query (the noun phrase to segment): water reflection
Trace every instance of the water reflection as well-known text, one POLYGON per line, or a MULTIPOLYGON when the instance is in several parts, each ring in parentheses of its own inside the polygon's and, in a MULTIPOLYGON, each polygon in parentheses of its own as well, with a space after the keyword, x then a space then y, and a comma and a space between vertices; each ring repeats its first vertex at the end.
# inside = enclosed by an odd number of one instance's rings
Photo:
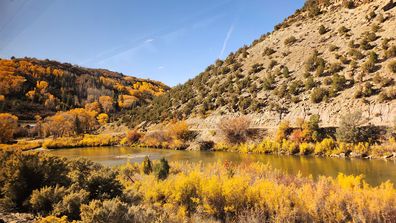
POLYGON ((57 155, 71 158, 84 157, 108 166, 114 166, 121 165, 127 162, 142 162, 145 156, 149 156, 153 160, 157 160, 165 156, 170 161, 184 161, 209 163, 220 161, 230 161, 238 163, 247 162, 257 162, 270 163, 273 167, 287 172, 291 174, 296 174, 300 173, 305 176, 311 175, 316 178, 321 175, 331 176, 335 177, 341 172, 347 174, 359 175, 363 174, 367 182, 373 185, 376 185, 384 181, 389 180, 396 184, 396 161, 347 159, 308 157, 294 156, 285 156, 250 154, 245 154, 222 152, 177 151, 140 148, 120 147, 94 147, 90 148, 83 148, 55 150, 48 152, 57 155))

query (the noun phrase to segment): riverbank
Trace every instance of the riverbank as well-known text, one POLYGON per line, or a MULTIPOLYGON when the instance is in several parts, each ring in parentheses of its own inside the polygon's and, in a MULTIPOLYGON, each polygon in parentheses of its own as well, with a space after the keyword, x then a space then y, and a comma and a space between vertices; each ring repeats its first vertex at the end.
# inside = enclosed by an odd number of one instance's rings
POLYGON ((100 134, 96 135, 88 134, 84 134, 86 135, 71 137, 49 138, 35 140, 31 140, 27 139, 21 140, 16 143, 12 144, 0 144, 0 149, 5 150, 15 149, 18 150, 27 151, 37 149, 52 149, 69 148, 86 147, 90 147, 111 146, 120 145, 121 140, 123 137, 122 135, 110 134, 100 134))
MULTIPOLYGON (((181 150, 204 151, 220 151, 244 153, 282 155, 330 157, 343 158, 378 159, 392 160, 396 160, 396 141, 392 139, 382 144, 357 143, 357 144, 338 142, 330 138, 326 138, 320 142, 312 143, 299 143, 288 140, 283 140, 280 142, 270 139, 265 139, 259 143, 244 143, 237 145, 231 145, 222 143, 204 142, 191 142, 181 149, 181 150)), ((174 150, 180 150, 177 148, 171 148, 158 143, 158 146, 148 145, 142 142, 138 142, 131 144, 126 143, 124 135, 106 134, 92 135, 86 134, 86 135, 74 137, 49 138, 41 140, 30 140, 20 141, 15 144, 0 144, 0 149, 17 149, 25 151, 41 148, 46 149, 80 148, 89 147, 114 146, 126 146, 145 148, 167 149, 174 150)))
POLYGON ((368 143, 357 143, 357 144, 337 142, 331 138, 326 138, 322 142, 310 143, 305 142, 301 143, 294 142, 290 140, 283 140, 279 142, 270 139, 266 139, 259 143, 246 143, 232 146, 224 144, 216 144, 213 149, 215 151, 226 151, 246 153, 265 154, 288 155, 313 156, 326 157, 349 158, 376 159, 396 159, 396 143, 393 139, 380 145, 378 144, 371 145, 368 143))

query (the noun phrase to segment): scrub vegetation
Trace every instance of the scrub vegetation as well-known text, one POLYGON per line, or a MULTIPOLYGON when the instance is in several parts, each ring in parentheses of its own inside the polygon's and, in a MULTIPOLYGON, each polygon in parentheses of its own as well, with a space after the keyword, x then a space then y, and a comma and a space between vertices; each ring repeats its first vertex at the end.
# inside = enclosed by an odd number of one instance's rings
POLYGON ((396 218, 396 190, 390 182, 385 182, 378 186, 371 186, 366 183, 363 176, 347 176, 341 173, 336 178, 322 177, 316 180, 299 176, 290 176, 272 168, 268 165, 257 163, 243 163, 237 166, 232 163, 196 164, 176 162, 168 164, 165 159, 153 162, 147 158, 143 164, 130 164, 114 169, 110 169, 86 160, 69 160, 37 153, 25 153, 13 151, 2 151, 0 155, 2 172, 0 179, 1 190, 0 197, 0 207, 4 210, 13 210, 30 212, 36 215, 40 222, 68 222, 72 221, 93 222, 180 222, 184 221, 201 222, 326 222, 330 221, 345 222, 390 222, 396 218))

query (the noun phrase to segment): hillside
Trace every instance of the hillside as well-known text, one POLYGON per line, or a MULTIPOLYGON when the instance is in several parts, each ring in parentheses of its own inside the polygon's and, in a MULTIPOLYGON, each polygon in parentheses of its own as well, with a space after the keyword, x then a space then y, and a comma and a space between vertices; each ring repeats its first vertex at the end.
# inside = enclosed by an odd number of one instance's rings
POLYGON ((21 119, 34 119, 35 114, 46 117, 53 114, 57 111, 63 111, 84 106, 89 103, 99 101, 106 113, 110 113, 130 108, 147 103, 154 97, 162 94, 170 88, 159 82, 128 76, 118 73, 102 69, 91 69, 60 62, 47 60, 41 60, 30 58, 16 59, 14 58, 10 60, 0 59, 0 112, 8 112, 18 116, 21 119))
POLYGON ((284 118, 293 122, 298 118, 306 118, 313 114, 320 114, 322 126, 336 126, 341 115, 357 110, 361 111, 370 124, 392 126, 396 112, 396 90, 395 86, 396 70, 396 10, 395 3, 384 0, 362 1, 343 1, 335 0, 321 1, 309 0, 303 8, 275 27, 274 31, 263 36, 249 46, 245 46, 228 56, 224 61, 218 60, 195 78, 170 90, 169 92, 154 99, 149 110, 147 108, 133 109, 121 118, 122 122, 128 123, 133 126, 146 121, 153 123, 174 119, 186 119, 196 129, 214 129, 220 118, 226 115, 244 114, 250 116, 255 127, 276 127, 284 118))

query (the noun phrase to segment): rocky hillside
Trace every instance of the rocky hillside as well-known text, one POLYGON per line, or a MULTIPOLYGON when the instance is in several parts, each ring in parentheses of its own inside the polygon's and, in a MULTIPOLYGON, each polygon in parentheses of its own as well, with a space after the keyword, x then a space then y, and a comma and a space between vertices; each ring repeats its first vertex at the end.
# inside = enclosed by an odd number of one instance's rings
POLYGON ((222 116, 243 114, 251 116, 253 124, 257 127, 276 127, 282 119, 289 119, 292 123, 298 118, 306 118, 313 114, 320 114, 322 126, 336 126, 340 115, 359 109, 370 123, 377 125, 391 125, 396 117, 396 89, 395 85, 396 71, 396 4, 387 0, 359 1, 319 0, 309 0, 304 7, 275 27, 274 31, 263 36, 248 46, 243 47, 236 52, 229 55, 224 61, 218 60, 195 78, 154 99, 149 111, 145 108, 131 110, 120 120, 135 125, 145 121, 158 122, 173 119, 187 119, 196 129, 213 129, 222 116))
POLYGON ((78 107, 83 107, 87 104, 95 101, 100 103, 102 107, 106 107, 108 113, 119 111, 125 109, 130 109, 135 106, 145 104, 168 90, 167 86, 159 82, 127 76, 122 74, 102 69, 91 69, 80 67, 66 63, 62 63, 55 61, 45 60, 41 60, 30 58, 16 59, 14 58, 10 60, 0 59, 0 112, 10 112, 22 119, 33 119, 35 115, 48 116, 58 111, 67 110, 78 107))

